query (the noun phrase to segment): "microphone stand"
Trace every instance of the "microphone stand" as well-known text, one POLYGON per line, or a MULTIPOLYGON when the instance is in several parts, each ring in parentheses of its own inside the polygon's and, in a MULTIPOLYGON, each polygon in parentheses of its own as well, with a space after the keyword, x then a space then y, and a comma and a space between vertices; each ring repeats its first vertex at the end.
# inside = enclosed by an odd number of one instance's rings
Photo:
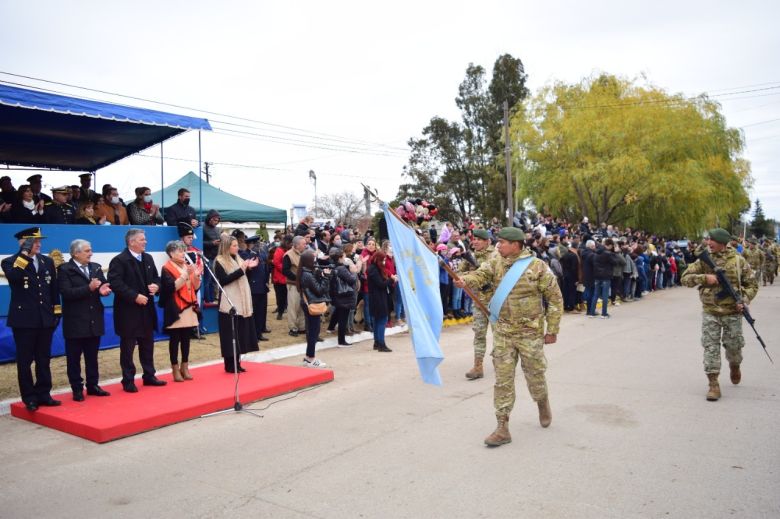
MULTIPOLYGON (((240 401, 239 390, 239 385, 240 375, 238 367, 238 351, 235 324, 237 311, 232 301, 225 291, 224 287, 220 283, 208 264, 204 257, 203 263, 204 267, 217 287, 222 297, 224 297, 230 307, 229 313, 231 321, 232 342, 234 386, 234 403, 232 409, 226 409, 202 415, 202 418, 219 415, 232 411, 248 413, 259 418, 264 416, 245 408, 240 401)), ((190 264, 194 264, 189 257, 185 252, 185 257, 190 264)))

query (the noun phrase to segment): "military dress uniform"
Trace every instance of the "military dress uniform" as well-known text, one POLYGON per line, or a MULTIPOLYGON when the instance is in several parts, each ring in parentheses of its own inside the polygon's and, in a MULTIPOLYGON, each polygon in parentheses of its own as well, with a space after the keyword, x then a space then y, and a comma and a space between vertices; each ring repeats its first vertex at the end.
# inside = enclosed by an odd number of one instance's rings
MULTIPOLYGON (((683 286, 698 288, 703 309, 702 320, 702 330, 703 364, 710 383, 707 399, 713 401, 720 397, 718 378, 721 368, 721 344, 725 351, 731 373, 731 381, 735 384, 739 383, 741 376, 740 367, 744 342, 742 331, 742 314, 736 307, 736 301, 730 297, 718 299, 717 294, 724 288, 719 285, 705 285, 705 275, 716 273, 699 259, 689 266, 681 279, 683 286)), ((746 304, 754 298, 758 290, 758 284, 748 262, 731 247, 727 246, 724 250, 710 254, 715 265, 724 271, 733 288, 742 295, 743 300, 746 304)), ((709 231, 710 239, 723 244, 728 244, 727 233, 724 229, 714 229, 709 231)))
MULTIPOLYGON (((487 445, 497 445, 511 441, 506 426, 515 401, 515 373, 518 360, 520 361, 530 395, 539 407, 542 426, 548 426, 551 419, 545 375, 547 364, 543 349, 545 334, 557 335, 563 310, 562 295, 555 276, 546 263, 534 257, 505 300, 493 328, 494 345, 492 355, 496 378, 494 389, 494 407, 499 426, 497 431, 504 430, 507 440, 499 443, 492 443, 486 438, 487 445)), ((522 249, 519 254, 505 258, 497 254, 480 265, 479 269, 462 276, 463 281, 473 290, 480 290, 487 285, 497 288, 514 263, 518 260, 532 256, 531 250, 522 249)), ((524 234, 517 228, 503 228, 498 237, 516 242, 524 240, 524 234)))
MULTIPOLYGON (((44 205, 43 222, 50 224, 75 224, 75 212, 73 207, 71 204, 67 203, 60 204, 54 201, 46 201, 44 205)), ((61 187, 51 190, 55 193, 67 193, 68 189, 67 187, 61 187)))
MULTIPOLYGON (((33 411, 40 405, 51 406, 60 405, 59 401, 53 400, 50 394, 52 387, 50 363, 52 336, 61 316, 60 297, 57 280, 57 273, 53 260, 42 254, 31 257, 20 252, 2 260, 1 266, 9 285, 11 293, 7 322, 7 326, 12 329, 16 348, 16 358, 18 382, 22 399, 28 410, 33 411), (35 378, 30 368, 35 361, 35 378)), ((42 239, 40 228, 34 227, 15 234, 16 239, 42 239)))
MULTIPOLYGON (((483 377, 483 360, 486 353, 486 336, 489 323, 489 318, 480 311, 475 311, 473 316, 472 327, 474 334, 474 367, 465 375, 468 379, 473 380, 483 377)), ((459 272, 464 274, 477 269, 483 263, 495 254, 495 248, 491 245, 481 251, 474 251, 473 255, 476 262, 477 266, 467 261, 461 261, 459 268, 459 272)), ((494 286, 487 286, 482 289, 478 296, 483 303, 490 300, 494 286)), ((485 239, 489 239, 486 231, 481 231, 485 233, 485 239)), ((482 238, 482 236, 478 236, 474 230, 475 236, 482 238)))

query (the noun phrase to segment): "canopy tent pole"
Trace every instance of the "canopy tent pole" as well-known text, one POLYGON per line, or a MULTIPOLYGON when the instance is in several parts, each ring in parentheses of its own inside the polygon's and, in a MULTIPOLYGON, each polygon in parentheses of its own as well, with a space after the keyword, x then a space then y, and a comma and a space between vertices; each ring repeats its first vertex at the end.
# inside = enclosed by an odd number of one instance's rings
POLYGON ((200 222, 203 222, 203 205, 202 200, 203 196, 202 177, 202 158, 201 135, 201 130, 198 130, 198 153, 199 161, 198 159, 199 167, 199 218, 198 218, 200 222))
POLYGON ((163 148, 163 144, 161 141, 160 146, 161 170, 161 188, 160 192, 161 196, 160 206, 161 210, 161 214, 164 216, 165 207, 164 200, 164 159, 163 148))

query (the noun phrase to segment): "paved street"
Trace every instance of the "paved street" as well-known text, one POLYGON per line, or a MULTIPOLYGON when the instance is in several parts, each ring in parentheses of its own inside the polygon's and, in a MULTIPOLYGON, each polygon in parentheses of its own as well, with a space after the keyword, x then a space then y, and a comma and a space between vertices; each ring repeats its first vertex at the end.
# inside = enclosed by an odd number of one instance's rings
MULTIPOLYGON (((742 384, 732 387, 726 373, 720 378, 724 396, 718 403, 705 402, 707 382, 701 366, 700 309, 695 289, 678 288, 649 296, 648 300, 611 309, 611 321, 566 315, 558 343, 547 348, 553 422, 549 429, 542 429, 521 377, 518 384, 518 401, 510 423, 513 443, 490 450, 481 441, 495 426, 492 408, 492 366, 483 380, 469 382, 462 376, 472 362, 470 326, 446 328, 441 339, 446 357, 441 369, 444 387, 426 386, 420 381, 407 333, 387 339, 393 354, 374 353, 368 341, 348 350, 326 350, 321 357, 335 368, 335 382, 296 395, 280 397, 258 417, 237 413, 199 419, 102 445, 43 428, 7 416, 0 418, 0 517, 112 517, 447 518, 458 517, 513 518, 524 517, 597 518, 668 517, 691 518, 744 517, 780 517, 780 319, 780 285, 762 289, 752 307, 760 331, 778 365, 771 365, 747 325, 742 384)), ((298 363, 298 357, 279 362, 298 363)))

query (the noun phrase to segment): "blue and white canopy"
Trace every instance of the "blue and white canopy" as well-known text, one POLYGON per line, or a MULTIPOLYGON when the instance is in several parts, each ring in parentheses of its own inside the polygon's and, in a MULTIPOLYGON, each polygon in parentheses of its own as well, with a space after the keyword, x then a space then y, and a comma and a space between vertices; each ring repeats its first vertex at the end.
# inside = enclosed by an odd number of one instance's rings
POLYGON ((122 105, 82 99, 0 84, 0 164, 28 167, 37 167, 76 171, 95 171, 132 154, 154 145, 187 130, 212 130, 208 120, 122 105))

